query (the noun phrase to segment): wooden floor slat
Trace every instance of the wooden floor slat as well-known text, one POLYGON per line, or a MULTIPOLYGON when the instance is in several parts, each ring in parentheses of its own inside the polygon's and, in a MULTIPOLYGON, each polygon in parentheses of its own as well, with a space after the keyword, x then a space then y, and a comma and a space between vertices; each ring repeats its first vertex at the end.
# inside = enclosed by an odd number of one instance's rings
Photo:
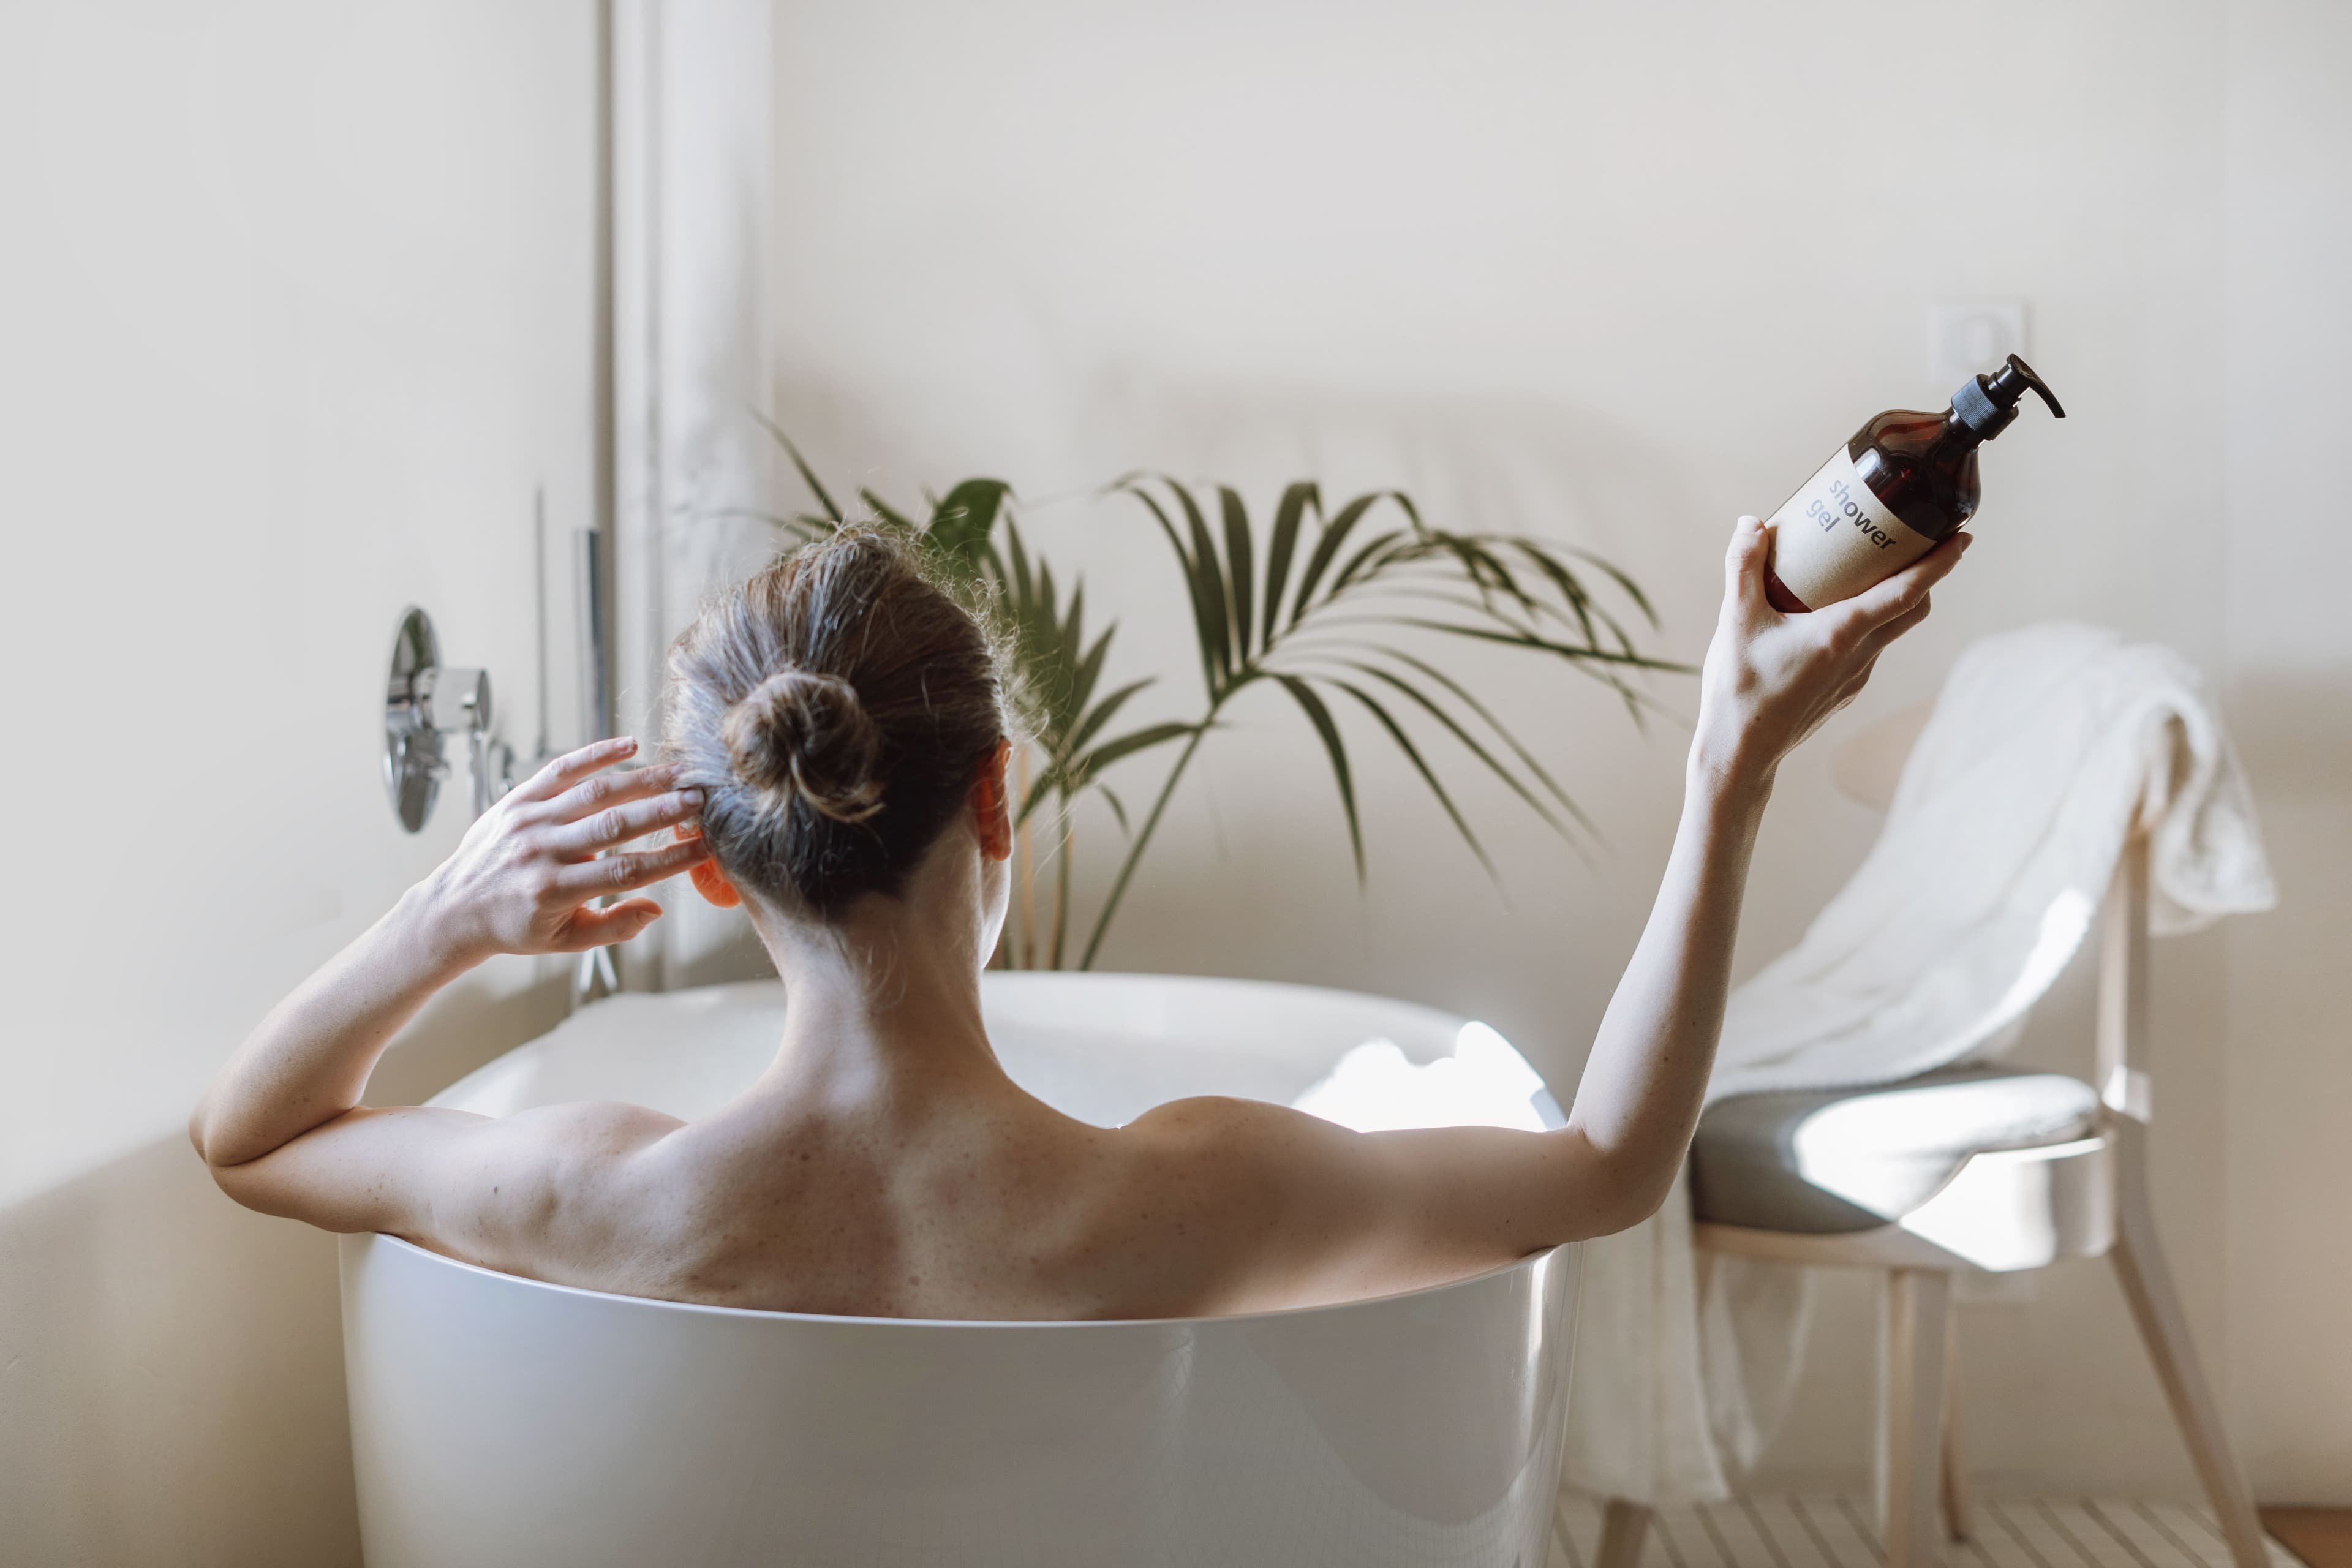
MULTIPOLYGON (((1978 1501, 1972 1539, 1947 1546, 1944 1568, 2231 1568, 2221 1535, 2209 1513, 2181 1505, 2126 1500, 2000 1500, 1978 1501)), ((1640 1568, 1881 1568, 1874 1506, 1867 1500, 1841 1497, 1749 1498, 1657 1510, 1644 1542, 1640 1568)), ((1602 1519, 1601 1503, 1581 1494, 1562 1493, 1547 1568, 1591 1568, 1597 1558, 1602 1519)), ((2273 1568, 2300 1568, 2299 1562, 2274 1541, 2269 1544, 2273 1568)))
POLYGON ((1985 1501, 1979 1510, 1988 1522, 1987 1539, 1995 1563, 2004 1568, 2016 1563, 2021 1568, 2070 1568, 2066 1563, 2053 1562, 2038 1542, 2022 1530, 2007 1507, 1997 1501, 1985 1501))

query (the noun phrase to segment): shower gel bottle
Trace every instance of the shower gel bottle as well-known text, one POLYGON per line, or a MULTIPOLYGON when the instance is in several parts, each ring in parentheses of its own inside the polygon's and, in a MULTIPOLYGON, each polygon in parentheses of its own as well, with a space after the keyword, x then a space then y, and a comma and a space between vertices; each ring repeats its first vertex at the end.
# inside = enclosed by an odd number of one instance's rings
POLYGON ((1817 609, 1853 596, 1903 568, 1965 525, 1978 507, 1980 492, 1976 449, 2016 419, 2020 398, 2031 388, 2060 419, 2064 412, 2046 384, 2021 359, 2012 353, 2002 369, 1965 383, 1944 413, 1890 410, 1869 420, 1767 522, 1772 541, 1766 578, 1767 596, 1776 608, 1790 613, 1817 609))

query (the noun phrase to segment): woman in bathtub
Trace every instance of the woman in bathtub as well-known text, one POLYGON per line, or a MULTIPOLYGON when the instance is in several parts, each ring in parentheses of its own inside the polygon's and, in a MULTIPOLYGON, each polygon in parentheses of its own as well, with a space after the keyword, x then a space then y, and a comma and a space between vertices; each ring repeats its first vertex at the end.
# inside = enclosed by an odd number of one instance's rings
POLYGON ((555 761, 475 822, 454 856, 277 1008, 224 1068, 192 1116, 191 1137, 222 1188, 245 1205, 341 1232, 381 1231, 494 1269, 606 1291, 710 1304, 842 1314, 1033 1319, 1189 1316, 1334 1301, 1434 1283, 1634 1224, 1658 1208, 1685 1153, 1715 1052, 1750 848, 1780 759, 1862 687, 1880 652, 1927 614, 1927 594, 1968 545, 1964 534, 1858 598, 1811 615, 1781 616, 1764 598, 1765 532, 1742 518, 1727 552, 1725 601, 1705 666, 1681 821, 1653 914, 1602 1022, 1565 1129, 1545 1132, 1475 1128, 1359 1133, 1273 1104, 1214 1098, 1171 1102, 1113 1131, 1075 1121, 1024 1092, 998 1066, 982 1023, 979 978, 1007 910, 1010 847, 1003 680, 987 637, 894 536, 854 529, 781 560, 709 608, 671 650, 663 759, 626 773, 632 741, 603 742, 555 761), (635 937, 661 912, 636 892, 683 871, 714 904, 743 905, 787 986, 790 1011, 774 1064, 732 1103, 692 1124, 632 1104, 568 1104, 490 1119, 451 1110, 360 1106, 384 1046, 435 991, 492 954, 569 952, 635 937))

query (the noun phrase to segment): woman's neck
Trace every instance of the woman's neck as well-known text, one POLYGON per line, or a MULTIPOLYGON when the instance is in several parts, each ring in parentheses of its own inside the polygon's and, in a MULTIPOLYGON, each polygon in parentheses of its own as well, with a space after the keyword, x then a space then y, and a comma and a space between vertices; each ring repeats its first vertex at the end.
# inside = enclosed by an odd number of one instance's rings
POLYGON ((782 1103, 808 1109, 867 1104, 878 1098, 903 1108, 946 1089, 968 1095, 973 1079, 1004 1080, 985 1031, 980 995, 980 932, 957 900, 914 897, 896 900, 869 897, 843 919, 824 929, 774 930, 761 920, 761 933, 784 983, 788 1007, 779 1055, 760 1085, 782 1103))

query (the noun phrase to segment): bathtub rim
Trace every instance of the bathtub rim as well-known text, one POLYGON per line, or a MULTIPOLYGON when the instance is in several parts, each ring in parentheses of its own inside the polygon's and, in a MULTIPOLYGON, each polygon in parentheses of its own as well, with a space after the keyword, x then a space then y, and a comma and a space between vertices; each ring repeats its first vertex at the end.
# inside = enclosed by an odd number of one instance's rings
MULTIPOLYGON (((1294 1001, 1330 998, 1420 1016, 1415 1022, 1453 1034, 1472 1024, 1496 1028, 1483 1020, 1432 1004, 1333 985, 1268 978, 1135 970, 983 970, 982 986, 1016 993, 1076 983, 1079 988, 1109 989, 1122 982, 1170 987, 1180 993, 1234 990, 1282 994, 1294 1001)), ((720 1003, 782 985, 782 975, 773 973, 655 992, 622 992, 616 997, 667 1000, 703 996, 720 1003)), ((541 1045, 555 1029, 550 1029, 489 1058, 436 1090, 422 1103, 433 1107, 457 1106, 516 1054, 541 1045)), ((1507 1037, 1502 1037, 1525 1060, 1525 1053, 1507 1037)), ((555 1028, 579 1013, 576 1007, 555 1028)))
MULTIPOLYGON (((1474 1275, 1407 1289, 1332 1302, 1228 1314, 1141 1318, 1030 1319, 950 1319, 830 1314, 722 1306, 596 1290, 512 1274, 447 1256, 383 1232, 349 1232, 339 1235, 338 1243, 386 1243, 432 1261, 506 1283, 596 1300, 722 1318, 826 1325, 971 1330, 1171 1328, 1247 1323, 1397 1303, 1489 1283, 1582 1245, 1578 1240, 1558 1244, 1474 1275)), ((345 1250, 342 1261, 351 1262, 352 1254, 345 1250)))

